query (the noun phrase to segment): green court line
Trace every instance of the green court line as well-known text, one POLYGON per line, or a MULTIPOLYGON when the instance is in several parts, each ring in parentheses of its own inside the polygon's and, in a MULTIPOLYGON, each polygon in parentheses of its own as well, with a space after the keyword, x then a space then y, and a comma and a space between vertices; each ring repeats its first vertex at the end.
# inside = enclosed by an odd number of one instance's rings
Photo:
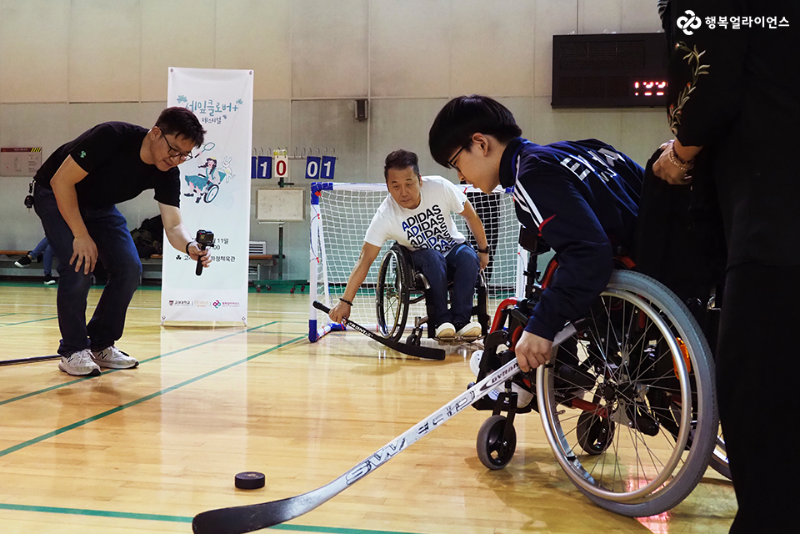
POLYGON ((297 337, 295 339, 285 342, 243 359, 229 364, 167 388, 106 411, 78 422, 66 426, 47 433, 35 438, 0 451, 0 457, 7 455, 32 445, 37 444, 48 439, 88 424, 114 414, 123 410, 137 405, 175 390, 249 361, 300 340, 305 337, 297 337))
POLYGON ((57 316, 58 315, 46 318, 27 321, 20 322, 16 323, 0 323, 0 327, 11 326, 19 325, 24 324, 36 322, 46 321, 50 320, 57 319, 57 316))
MULTIPOLYGON (((192 523, 192 517, 121 512, 71 508, 8 504, 0 503, 0 510, 6 510, 87 516, 140 520, 183 523, 192 523)), ((272 527, 269 530, 276 530, 310 532, 314 532, 330 534, 414 534, 406 532, 329 527, 280 524, 272 527)))
MULTIPOLYGON (((201 346, 255 330, 278 323, 280 321, 273 321, 246 330, 229 334, 210 340, 206 341, 190 346, 140 361, 140 364, 159 359, 163 357, 193 349, 201 346)), ((0 401, 0 406, 41 394, 58 389, 94 378, 95 377, 84 377, 61 384, 33 392, 28 393, 6 400, 0 401)), ((103 374, 108 374, 120 371, 127 371, 122 369, 107 369, 103 374)))

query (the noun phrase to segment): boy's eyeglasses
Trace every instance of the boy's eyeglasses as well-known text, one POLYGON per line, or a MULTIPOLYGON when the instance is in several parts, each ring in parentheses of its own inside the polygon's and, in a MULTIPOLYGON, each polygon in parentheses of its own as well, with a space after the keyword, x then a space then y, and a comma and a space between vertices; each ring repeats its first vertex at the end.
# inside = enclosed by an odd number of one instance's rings
POLYGON ((452 168, 458 171, 456 172, 461 172, 459 168, 457 167, 456 163, 457 159, 460 154, 465 148, 469 147, 471 143, 468 143, 460 148, 448 162, 451 168, 452 168))

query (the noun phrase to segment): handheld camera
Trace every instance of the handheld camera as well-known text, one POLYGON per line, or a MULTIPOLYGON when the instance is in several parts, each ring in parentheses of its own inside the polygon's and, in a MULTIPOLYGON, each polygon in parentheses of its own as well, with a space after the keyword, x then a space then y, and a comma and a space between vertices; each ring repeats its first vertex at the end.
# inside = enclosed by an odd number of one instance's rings
MULTIPOLYGON (((209 247, 214 245, 214 236, 213 232, 205 230, 198 230, 196 236, 195 240, 201 250, 205 250, 209 247)), ((203 270, 203 265, 200 257, 199 259, 198 257, 196 271, 196 275, 200 276, 203 270)))

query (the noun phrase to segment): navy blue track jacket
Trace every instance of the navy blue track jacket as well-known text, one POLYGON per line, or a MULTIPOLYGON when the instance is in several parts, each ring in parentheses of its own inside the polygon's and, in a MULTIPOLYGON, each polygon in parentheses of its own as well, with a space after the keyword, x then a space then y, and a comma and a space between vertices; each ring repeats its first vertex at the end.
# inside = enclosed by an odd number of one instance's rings
POLYGON ((644 171, 638 164, 609 145, 595 139, 539 145, 517 137, 509 143, 502 156, 500 168, 500 181, 503 187, 514 186, 515 210, 520 223, 531 231, 536 231, 555 252, 559 266, 549 286, 543 293, 525 329, 531 333, 549 340, 569 321, 579 319, 588 312, 593 302, 606 287, 612 272, 615 246, 624 246, 630 250, 634 242, 634 230, 644 171))

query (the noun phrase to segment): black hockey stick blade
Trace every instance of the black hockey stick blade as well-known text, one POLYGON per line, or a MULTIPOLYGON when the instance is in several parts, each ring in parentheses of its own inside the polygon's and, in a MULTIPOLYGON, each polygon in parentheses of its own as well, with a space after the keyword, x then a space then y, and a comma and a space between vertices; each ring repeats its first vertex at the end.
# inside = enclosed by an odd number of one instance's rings
MULTIPOLYGON (((463 410, 473 404, 520 371, 516 358, 512 360, 415 425, 332 482, 313 491, 297 496, 260 504, 239 506, 206 511, 195 516, 192 525, 194 534, 242 534, 271 527, 300 516, 318 507, 383 465, 419 439, 426 435, 463 410)), ((558 345, 576 332, 575 326, 569 325, 559 333, 553 343, 554 347, 558 345)))
MULTIPOLYGON (((444 360, 446 355, 444 350, 400 343, 382 337, 377 334, 370 331, 358 324, 350 320, 346 319, 344 322, 345 325, 390 348, 398 352, 408 355, 426 359, 444 360)), ((327 314, 331 310, 319 301, 314 301, 313 306, 317 309, 322 311, 327 314)))
POLYGON ((55 354, 57 355, 52 355, 26 358, 7 360, 0 360, 0 366, 13 365, 19 364, 34 363, 44 361, 52 360, 61 358, 61 355, 55 354))

